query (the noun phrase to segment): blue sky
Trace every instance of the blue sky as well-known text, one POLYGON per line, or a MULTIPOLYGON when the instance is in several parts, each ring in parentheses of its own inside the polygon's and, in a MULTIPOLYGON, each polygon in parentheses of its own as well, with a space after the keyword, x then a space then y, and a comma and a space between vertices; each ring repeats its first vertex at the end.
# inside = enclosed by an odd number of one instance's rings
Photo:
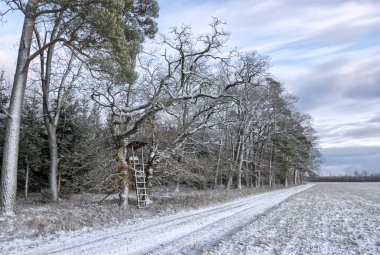
MULTIPOLYGON (((380 0, 317 0, 265 0, 195 0, 158 0, 160 7, 159 32, 164 34, 168 32, 170 27, 186 24, 191 25, 195 33, 206 32, 213 16, 226 21, 225 30, 231 33, 228 47, 250 50, 257 50, 260 54, 268 56, 272 59, 272 73, 278 80, 283 82, 289 92, 299 97, 297 105, 298 109, 311 115, 320 138, 320 147, 325 159, 320 171, 323 175, 352 173, 356 170, 366 170, 370 172, 380 172, 380 168, 377 163, 380 159, 380 17, 380 0)), ((13 72, 17 47, 17 41, 20 35, 22 16, 11 14, 6 17, 7 22, 0 26, 0 66, 4 66, 9 73, 13 72)))

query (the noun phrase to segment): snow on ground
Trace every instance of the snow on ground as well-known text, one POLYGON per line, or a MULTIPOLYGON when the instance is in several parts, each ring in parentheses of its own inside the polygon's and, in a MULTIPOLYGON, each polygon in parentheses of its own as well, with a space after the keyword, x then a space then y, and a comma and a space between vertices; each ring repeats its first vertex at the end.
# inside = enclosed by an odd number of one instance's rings
MULTIPOLYGON (((94 255, 99 254, 198 254, 214 246, 231 235, 245 231, 245 227, 261 214, 299 192, 309 189, 313 185, 305 185, 297 187, 265 193, 202 209, 179 213, 174 215, 143 220, 118 227, 109 228, 93 231, 80 231, 64 232, 44 237, 7 240, 0 243, 0 254, 79 254, 83 255, 88 254, 94 255)), ((235 249, 226 243, 227 254, 233 254, 228 251, 235 249)))
MULTIPOLYGON (((71 231, 85 229, 100 229, 129 224, 134 221, 138 221, 142 218, 149 218, 153 216, 163 216, 173 214, 177 212, 186 211, 223 203, 237 199, 258 194, 274 189, 267 186, 240 190, 234 189, 227 190, 219 188, 217 189, 199 190, 193 187, 187 187, 181 186, 178 193, 176 187, 158 186, 149 190, 150 198, 154 201, 148 208, 143 210, 137 209, 137 199, 135 191, 131 191, 129 195, 130 206, 127 208, 122 208, 118 206, 118 194, 110 195, 104 201, 106 194, 82 193, 78 194, 62 195, 58 204, 48 200, 39 193, 30 193, 27 199, 20 197, 18 198, 16 208, 16 217, 0 217, 0 244, 5 241, 20 238, 44 236, 63 231, 71 231)), ((276 185, 275 189, 283 189, 283 185, 276 185)))
POLYGON ((273 210, 251 222, 248 226, 237 232, 217 246, 204 252, 204 254, 322 254, 371 254, 376 255, 380 254, 380 183, 321 183, 308 190, 293 197, 273 210))
POLYGON ((346 254, 380 254, 380 183, 319 183, 313 186, 307 185, 269 192, 210 207, 162 217, 154 217, 150 219, 141 219, 121 225, 100 230, 87 230, 66 232, 42 237, 4 240, 0 242, 0 254, 92 254, 209 254, 346 254))

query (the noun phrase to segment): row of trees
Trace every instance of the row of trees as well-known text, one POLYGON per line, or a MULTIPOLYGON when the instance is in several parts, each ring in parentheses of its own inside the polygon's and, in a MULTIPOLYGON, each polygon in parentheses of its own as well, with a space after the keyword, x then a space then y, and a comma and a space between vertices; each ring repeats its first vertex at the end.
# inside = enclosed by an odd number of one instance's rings
POLYGON ((2 94, 3 117, 0 126, 7 122, 7 133, 3 135, 4 145, 2 164, 1 208, 4 213, 13 212, 14 205, 17 168, 23 173, 24 192, 27 196, 31 173, 35 176, 33 182, 48 183, 49 196, 54 200, 58 200, 60 192, 74 192, 100 189, 107 185, 121 194, 121 205, 128 206, 128 191, 132 184, 133 171, 126 160, 127 144, 135 139, 148 142, 147 157, 149 184, 187 184, 204 188, 221 186, 238 188, 279 183, 298 182, 302 176, 315 170, 319 159, 315 133, 311 126, 310 117, 294 110, 294 97, 286 93, 282 85, 268 74, 269 61, 255 52, 224 51, 224 46, 228 36, 218 19, 214 19, 207 34, 194 35, 189 27, 173 28, 171 33, 158 42, 152 42, 142 50, 141 46, 145 36, 152 37, 157 30, 153 18, 157 16, 158 9, 156 1, 100 1, 93 1, 14 1, 5 1, 11 9, 19 9, 25 13, 25 23, 11 98, 2 94), (25 103, 22 108, 28 70, 31 70, 25 103), (17 150, 18 141, 16 132, 21 125, 21 150, 17 150), (35 50, 31 55, 27 45, 35 50))

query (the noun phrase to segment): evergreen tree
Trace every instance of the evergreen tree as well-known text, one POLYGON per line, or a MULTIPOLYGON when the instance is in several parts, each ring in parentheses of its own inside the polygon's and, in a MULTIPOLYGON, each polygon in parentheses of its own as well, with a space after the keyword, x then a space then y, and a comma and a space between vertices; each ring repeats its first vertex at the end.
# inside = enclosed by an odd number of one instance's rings
POLYGON ((79 100, 70 100, 66 103, 62 113, 62 118, 59 120, 57 133, 59 141, 59 152, 60 158, 59 162, 58 181, 61 193, 75 193, 93 188, 97 183, 97 179, 91 179, 90 176, 94 177, 93 173, 98 171, 107 163, 106 154, 103 144, 105 131, 101 128, 99 112, 94 108, 89 112, 87 103, 79 100))
MULTIPOLYGON (((0 162, 2 162, 3 152, 3 147, 5 135, 6 119, 8 113, 7 112, 7 108, 9 100, 8 91, 8 89, 6 85, 5 71, 1 69, 0 74, 0 162)), ((1 171, 1 167, 0 165, 0 169, 1 171)))
POLYGON ((30 184, 39 185, 47 182, 46 167, 45 163, 47 159, 43 152, 45 144, 46 144, 45 131, 42 120, 41 111, 41 101, 35 96, 26 98, 23 109, 23 115, 21 121, 20 148, 19 152, 18 175, 19 175, 18 182, 18 186, 24 190, 25 197, 27 197, 30 184))

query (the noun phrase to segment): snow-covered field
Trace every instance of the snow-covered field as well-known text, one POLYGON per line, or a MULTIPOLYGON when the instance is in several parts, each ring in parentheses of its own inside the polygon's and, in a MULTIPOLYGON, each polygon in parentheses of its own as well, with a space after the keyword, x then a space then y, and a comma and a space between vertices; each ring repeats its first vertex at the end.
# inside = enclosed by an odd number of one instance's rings
POLYGON ((293 197, 275 209, 258 218, 226 240, 220 243, 218 247, 209 250, 206 254, 317 254, 371 254, 376 255, 380 254, 380 183, 319 183, 312 188, 293 197))
POLYGON ((380 183, 333 183, 327 184, 305 185, 288 189, 269 192, 207 208, 178 213, 174 215, 144 219, 118 227, 96 230, 65 232, 44 237, 8 240, 0 243, 0 254, 123 254, 380 254, 380 183))

